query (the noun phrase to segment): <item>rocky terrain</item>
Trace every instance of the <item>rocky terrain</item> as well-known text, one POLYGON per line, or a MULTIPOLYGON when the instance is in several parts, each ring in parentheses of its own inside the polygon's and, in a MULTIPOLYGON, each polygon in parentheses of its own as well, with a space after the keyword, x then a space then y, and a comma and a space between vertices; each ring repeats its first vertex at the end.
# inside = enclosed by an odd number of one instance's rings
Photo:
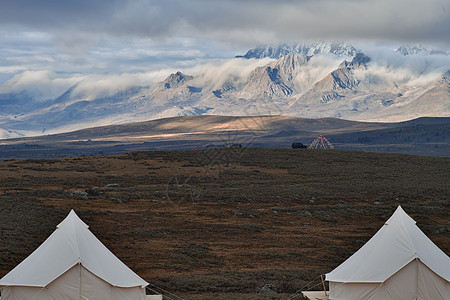
POLYGON ((287 299, 311 281, 310 287, 320 289, 318 275, 331 271, 365 243, 384 223, 399 205, 417 221, 417 225, 446 253, 450 254, 450 159, 393 154, 382 154, 336 150, 260 149, 243 147, 189 151, 156 151, 131 153, 127 155, 0 161, 0 276, 4 275, 42 243, 71 209, 75 210, 98 238, 132 269, 152 284, 174 293, 185 299, 287 299))

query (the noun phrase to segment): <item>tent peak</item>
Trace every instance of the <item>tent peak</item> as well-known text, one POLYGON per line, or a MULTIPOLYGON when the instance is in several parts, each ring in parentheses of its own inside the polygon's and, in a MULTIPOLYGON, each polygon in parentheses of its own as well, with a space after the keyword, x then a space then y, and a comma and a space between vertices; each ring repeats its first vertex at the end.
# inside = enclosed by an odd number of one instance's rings
POLYGON ((79 226, 81 225, 82 227, 89 228, 89 226, 80 219, 73 209, 71 209, 71 210, 64 220, 56 226, 59 229, 65 226, 79 226))
POLYGON ((407 214, 400 205, 399 205, 395 211, 392 215, 385 223, 385 225, 389 225, 395 223, 409 223, 416 224, 416 221, 407 214))

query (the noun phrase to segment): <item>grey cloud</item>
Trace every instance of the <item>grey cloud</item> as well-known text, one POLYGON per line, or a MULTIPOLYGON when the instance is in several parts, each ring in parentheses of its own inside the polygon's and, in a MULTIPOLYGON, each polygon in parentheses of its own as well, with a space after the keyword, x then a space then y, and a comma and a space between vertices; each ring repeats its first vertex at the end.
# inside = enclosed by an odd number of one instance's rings
POLYGON ((67 26, 79 25, 85 20, 92 22, 96 18, 103 19, 117 10, 117 0, 106 1, 102 0, 78 0, 74 1, 46 0, 35 1, 31 0, 16 0, 12 1, 3 1, 0 5, 0 24, 6 25, 9 24, 23 27, 24 28, 30 27, 34 29, 49 29, 57 27, 61 28, 67 26))
POLYGON ((95 39, 99 36, 119 37, 126 36, 134 36, 160 40, 176 36, 189 36, 197 38, 219 39, 224 42, 247 44, 306 38, 325 39, 329 38, 342 39, 362 39, 388 41, 397 40, 416 42, 450 42, 450 3, 445 0, 382 0, 378 1, 334 0, 281 0, 277 1, 259 0, 164 0, 134 0, 114 1, 88 0, 68 1, 46 0, 42 1, 24 0, 16 0, 6 4, 0 9, 0 24, 27 27, 36 26, 42 30, 48 30, 59 36, 73 32, 87 33, 95 39))
POLYGON ((368 42, 441 44, 445 48, 450 48, 450 2, 445 0, 276 0, 68 0, 16 0, 0 2, 0 85, 19 72, 27 70, 47 70, 55 72, 74 73, 146 72, 150 70, 173 68, 188 68, 212 58, 229 58, 239 54, 258 44, 266 44, 294 40, 348 40, 352 42, 368 42))

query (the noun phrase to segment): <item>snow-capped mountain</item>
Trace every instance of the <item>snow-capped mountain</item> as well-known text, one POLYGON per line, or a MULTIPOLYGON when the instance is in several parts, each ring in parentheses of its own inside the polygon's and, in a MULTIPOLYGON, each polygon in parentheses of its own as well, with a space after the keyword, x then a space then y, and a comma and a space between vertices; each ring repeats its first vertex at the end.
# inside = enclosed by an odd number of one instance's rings
POLYGON ((254 58, 259 59, 267 57, 277 59, 279 59, 286 55, 298 53, 307 56, 311 56, 321 54, 333 54, 342 57, 353 57, 358 51, 355 47, 350 44, 343 42, 311 42, 309 43, 294 43, 275 45, 271 45, 259 47, 249 50, 244 56, 239 56, 247 59, 254 58))
POLYGON ((383 59, 368 56, 362 52, 346 52, 345 57, 329 55, 332 43, 310 49, 305 53, 290 53, 276 60, 272 59, 248 60, 244 58, 235 58, 220 66, 203 68, 198 74, 192 75, 179 72, 168 75, 165 80, 146 86, 130 86, 112 91, 90 95, 80 88, 81 82, 72 86, 59 96, 45 101, 33 101, 26 90, 0 94, 0 138, 5 138, 61 132, 95 126, 126 123, 175 116, 210 114, 223 115, 286 115, 312 118, 325 117, 335 117, 360 121, 401 121, 424 116, 443 117, 450 116, 450 61, 447 56, 433 56, 415 57, 412 64, 408 62, 413 58, 398 53, 383 59))
POLYGON ((401 46, 397 48, 396 52, 403 55, 449 55, 446 51, 438 49, 429 49, 422 45, 411 46, 405 45, 401 45, 401 46))

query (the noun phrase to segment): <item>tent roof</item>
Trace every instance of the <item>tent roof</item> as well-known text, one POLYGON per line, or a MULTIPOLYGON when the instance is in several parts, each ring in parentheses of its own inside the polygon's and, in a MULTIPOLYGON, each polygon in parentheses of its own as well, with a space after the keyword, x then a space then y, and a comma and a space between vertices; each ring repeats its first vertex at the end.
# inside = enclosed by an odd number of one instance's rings
POLYGON ((417 258, 435 273, 447 281, 450 281, 450 258, 442 251, 416 226, 416 222, 409 216, 404 211, 399 205, 395 212, 386 222, 383 226, 368 242, 349 258, 331 272, 326 275, 327 281, 342 282, 346 283, 351 282, 359 283, 362 282, 384 282, 394 274, 413 260, 417 258))
POLYGON ((71 268, 75 265, 79 263, 95 275, 114 286, 121 287, 128 287, 145 286, 149 284, 141 278, 130 269, 100 242, 91 232, 86 224, 71 210, 67 217, 58 225, 56 230, 31 254, 17 266, 0 280, 0 286, 24 286, 45 287, 71 268))

